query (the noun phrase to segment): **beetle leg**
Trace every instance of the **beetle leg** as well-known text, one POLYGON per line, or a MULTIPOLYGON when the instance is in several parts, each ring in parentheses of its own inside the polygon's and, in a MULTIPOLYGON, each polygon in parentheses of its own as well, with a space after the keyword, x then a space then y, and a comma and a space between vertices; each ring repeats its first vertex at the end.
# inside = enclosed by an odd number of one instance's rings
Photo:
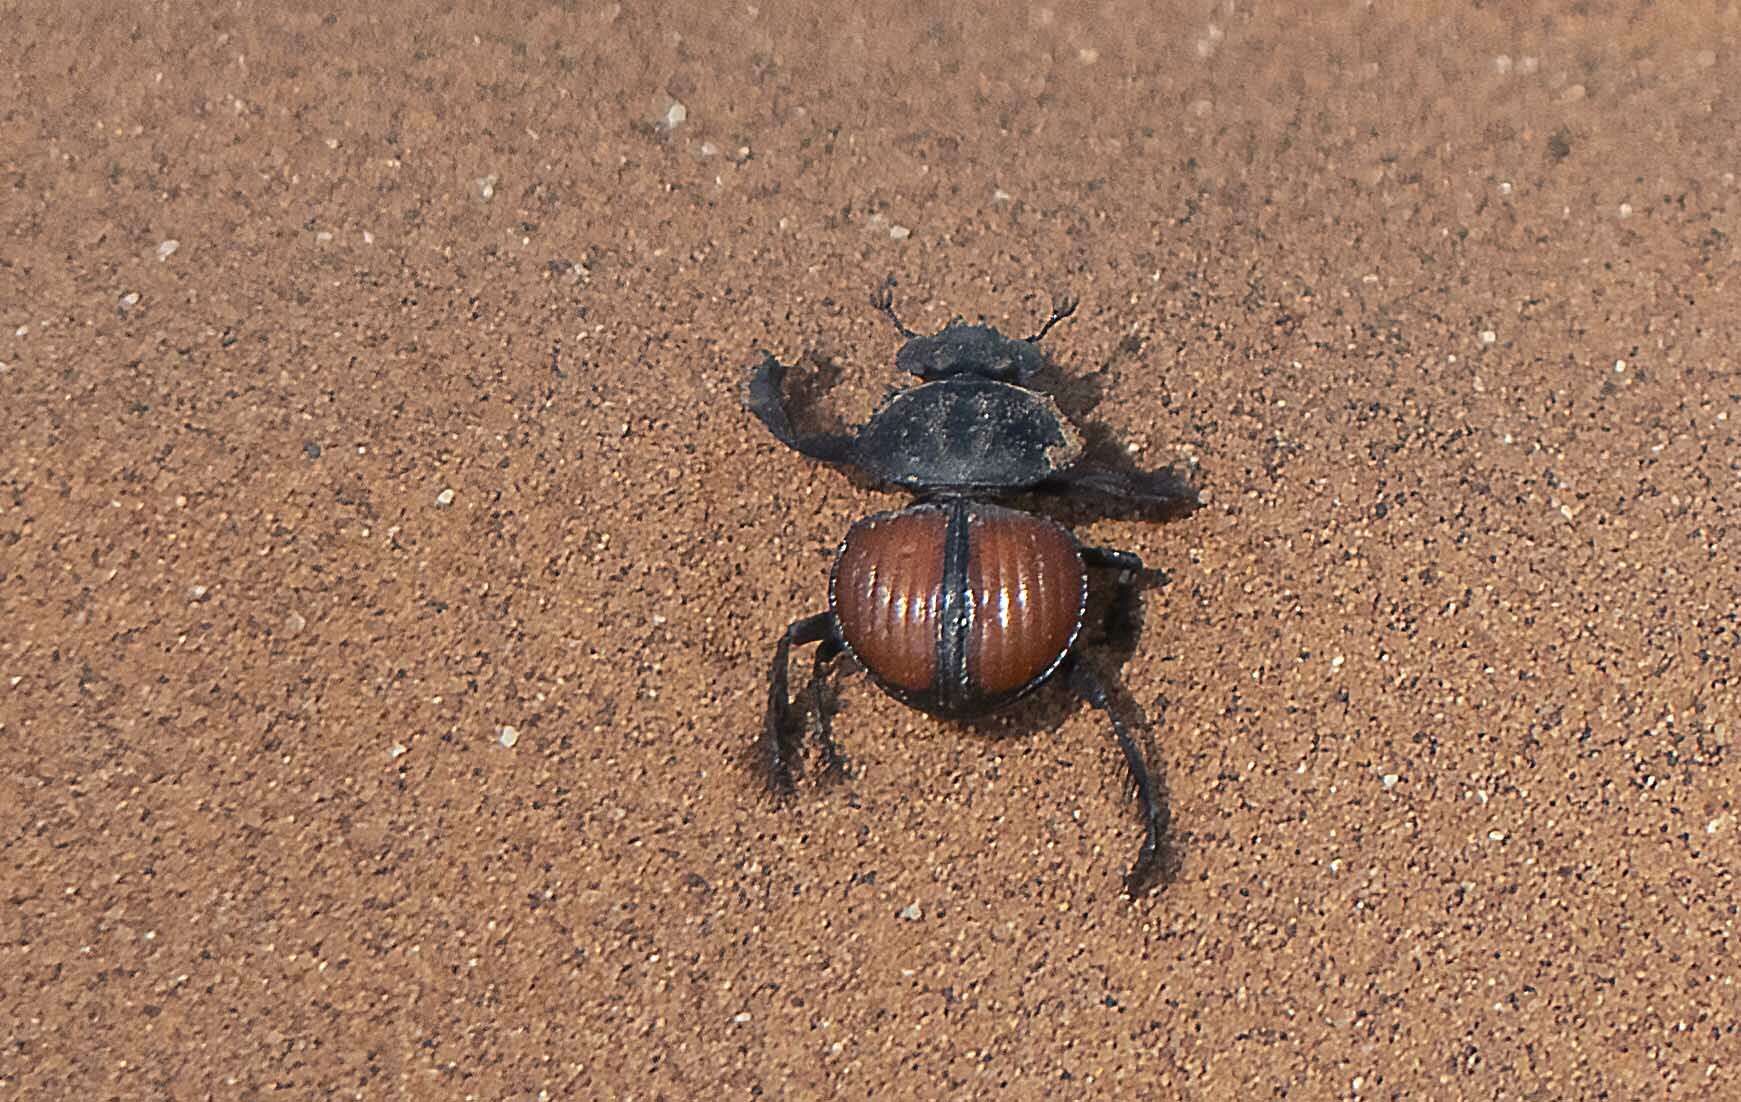
POLYGON ((782 390, 784 377, 790 366, 781 363, 771 355, 764 353, 762 361, 753 371, 743 397, 745 407, 759 419, 775 437, 788 447, 808 457, 831 463, 853 464, 855 437, 839 433, 802 433, 794 428, 785 404, 782 390))
POLYGON ((1146 472, 1096 460, 1091 458, 1041 483, 1036 489, 1081 499, 1111 503, 1141 509, 1152 509, 1164 517, 1183 517, 1201 506, 1201 500, 1196 486, 1189 476, 1172 467, 1146 472))
POLYGON ((1134 899, 1147 889, 1160 869, 1164 838, 1170 823, 1170 812, 1164 799, 1157 800, 1155 784, 1140 747, 1111 705, 1106 690, 1098 677, 1082 661, 1071 661, 1068 672, 1069 686, 1087 703, 1106 714, 1111 723, 1113 734, 1124 756, 1145 824, 1145 838, 1125 881, 1127 893, 1134 899))
POLYGON ((1106 611, 1104 626, 1108 638, 1117 645, 1129 643, 1134 637, 1140 618, 1139 588, 1141 584, 1158 580, 1163 585, 1167 579, 1163 571, 1147 571, 1140 556, 1132 552, 1100 547, 1082 547, 1080 551, 1087 565, 1116 571, 1116 589, 1106 611))
POLYGON ((825 777, 832 780, 846 778, 849 762, 833 738, 831 721, 834 710, 834 702, 827 686, 828 675, 834 662, 844 650, 844 645, 833 632, 821 641, 815 651, 811 678, 808 688, 810 713, 815 722, 814 732, 822 756, 825 777))
POLYGON ((1116 569, 1133 575, 1140 574, 1145 568, 1140 556, 1133 552, 1095 546, 1081 548, 1083 556, 1089 566, 1116 569))
POLYGON ((790 625, 778 641, 769 677, 768 707, 759 746, 761 762, 766 772, 769 787, 778 795, 790 794, 794 788, 794 773, 801 762, 802 719, 794 717, 788 686, 790 648, 834 638, 833 614, 824 612, 797 621, 790 625))

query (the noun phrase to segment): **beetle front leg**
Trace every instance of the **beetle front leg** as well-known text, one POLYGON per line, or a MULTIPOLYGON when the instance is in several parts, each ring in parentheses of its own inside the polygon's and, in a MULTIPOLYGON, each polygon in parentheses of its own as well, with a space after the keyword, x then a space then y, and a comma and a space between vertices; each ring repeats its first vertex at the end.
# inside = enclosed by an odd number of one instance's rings
POLYGON ((1196 483, 1188 472, 1169 467, 1147 472, 1130 468, 1117 457, 1110 463, 1102 460, 1088 459, 1042 483, 1037 489, 1078 499, 1110 504, 1119 507, 1153 511, 1163 517, 1182 517, 1202 506, 1196 483))
POLYGON ((788 447, 808 457, 831 463, 853 465, 855 461, 855 436, 841 433, 807 433, 799 431, 793 424, 783 396, 784 379, 790 368, 764 352, 761 363, 753 370, 744 392, 744 407, 759 419, 775 438, 788 447))
POLYGON ((763 731, 758 746, 768 785, 777 795, 788 795, 795 789, 794 773, 800 762, 803 727, 802 716, 795 716, 788 688, 790 650, 792 646, 835 640, 834 615, 824 612, 797 621, 790 625, 777 643, 769 677, 769 696, 763 731))

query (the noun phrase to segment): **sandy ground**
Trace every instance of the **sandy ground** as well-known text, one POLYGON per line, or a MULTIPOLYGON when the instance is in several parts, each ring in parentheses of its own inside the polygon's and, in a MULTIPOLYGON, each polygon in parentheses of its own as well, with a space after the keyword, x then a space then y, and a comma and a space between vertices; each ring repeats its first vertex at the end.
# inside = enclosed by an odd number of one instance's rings
POLYGON ((0 1095, 9 1098, 875 1098, 1706 1099, 1741 1096, 1741 994, 1735 983, 1741 482, 1741 19, 1732 7, 1325 5, 1222 4, 954 5, 540 5, 461 15, 391 1, 339 16, 246 14, 245 5, 16 7, 1 140, 0 382, 0 1095), (757 349, 795 361, 828 412, 858 419, 891 390, 896 337, 866 297, 892 272, 907 322, 932 331, 958 313, 1026 333, 1060 290, 1084 306, 1046 342, 1070 393, 1149 465, 1195 462, 1208 504, 1186 520, 1069 513, 1084 540, 1135 550, 1172 579, 1147 593, 1139 642, 1110 661, 1163 769, 1176 828, 1171 882, 1134 903, 1120 892, 1139 829, 1102 718, 1051 688, 999 724, 962 729, 901 708, 858 675, 839 682, 851 779, 770 803, 747 764, 777 633, 823 604, 831 551, 852 519, 904 500, 781 450, 737 400, 757 349))

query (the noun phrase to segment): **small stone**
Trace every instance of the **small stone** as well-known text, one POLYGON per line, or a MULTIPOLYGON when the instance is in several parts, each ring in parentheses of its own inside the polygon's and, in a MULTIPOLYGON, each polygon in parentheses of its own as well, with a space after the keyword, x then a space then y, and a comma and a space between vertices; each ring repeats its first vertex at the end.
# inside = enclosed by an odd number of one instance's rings
POLYGON ((160 262, 165 261, 179 249, 179 240, 169 239, 160 242, 156 249, 156 257, 160 262))
POLYGON ((516 744, 519 738, 519 733, 516 728, 510 725, 505 725, 500 728, 498 739, 501 746, 512 749, 516 744))
POLYGON ((390 759, 396 759, 408 753, 408 749, 403 743, 395 742, 389 748, 388 752, 390 759))
POLYGON ((908 905, 899 912, 898 917, 906 921, 913 922, 920 921, 923 916, 923 911, 919 904, 915 902, 908 905))
POLYGON ((437 507, 445 508, 450 506, 455 498, 455 491, 451 488, 445 488, 436 497, 436 502, 437 507))

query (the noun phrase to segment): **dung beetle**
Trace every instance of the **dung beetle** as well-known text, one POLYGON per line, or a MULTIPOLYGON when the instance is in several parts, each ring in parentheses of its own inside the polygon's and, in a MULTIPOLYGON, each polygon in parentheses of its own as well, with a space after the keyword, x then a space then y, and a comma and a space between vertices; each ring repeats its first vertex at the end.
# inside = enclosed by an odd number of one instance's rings
POLYGON ((765 352, 748 382, 745 405, 779 441, 804 456, 859 471, 873 481, 909 490, 918 500, 904 509, 876 514, 850 526, 830 572, 829 610, 792 622, 776 644, 759 755, 775 792, 791 793, 807 719, 811 719, 826 773, 844 776, 846 761, 833 740, 825 682, 833 661, 844 653, 858 662, 881 688, 908 705, 951 720, 977 717, 1015 702, 1060 672, 1078 696, 1108 716, 1139 801, 1147 833, 1125 883, 1133 897, 1145 888, 1156 870, 1167 818, 1139 744, 1112 707, 1103 682, 1075 653, 1086 613, 1089 567, 1116 570, 1120 597, 1131 598, 1143 561, 1132 552, 1082 545, 1055 520, 991 502, 1017 493, 1059 495, 1176 515, 1198 507, 1196 486, 1177 470, 1137 471, 1115 460, 1090 458, 1082 437, 1050 397, 1025 385, 1046 363, 1038 342, 1077 308, 1074 299, 1060 298, 1038 333, 1018 341, 987 325, 954 321, 936 334, 920 336, 903 325, 892 306, 892 278, 871 299, 905 339, 895 363, 921 382, 894 394, 865 424, 844 433, 796 430, 782 394, 787 367, 765 352), (817 643, 812 674, 801 703, 787 691, 790 648, 817 643))

